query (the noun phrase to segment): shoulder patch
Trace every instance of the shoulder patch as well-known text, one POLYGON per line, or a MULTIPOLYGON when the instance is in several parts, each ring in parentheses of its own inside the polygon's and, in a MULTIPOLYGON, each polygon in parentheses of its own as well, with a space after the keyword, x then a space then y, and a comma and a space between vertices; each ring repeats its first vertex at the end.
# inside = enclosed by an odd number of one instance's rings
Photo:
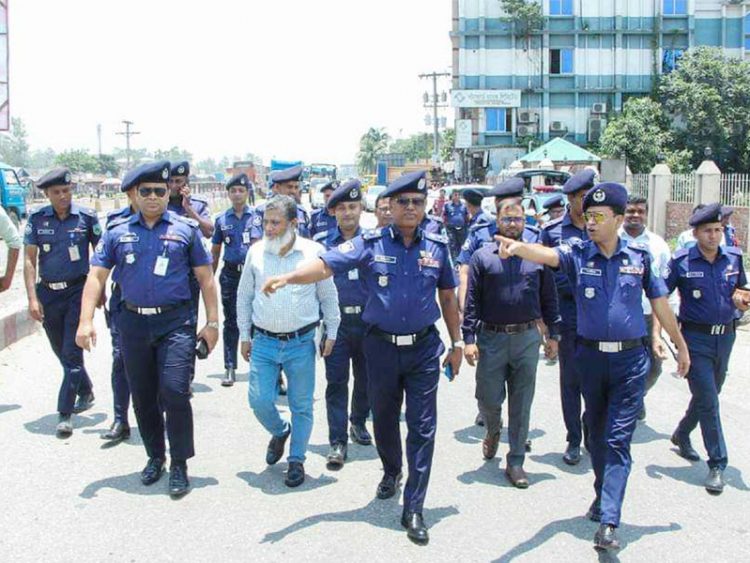
POLYGON ((444 222, 442 217, 437 216, 433 215, 429 215, 427 220, 431 220, 438 223, 443 224, 444 222))
POLYGON ((674 252, 673 259, 677 260, 686 257, 689 253, 689 248, 683 248, 679 249, 674 252))
POLYGON ((197 194, 191 194, 190 197, 191 200, 197 201, 207 205, 208 204, 208 200, 201 195, 197 194))
POLYGON ((586 243, 587 242, 577 237, 572 237, 568 239, 563 243, 571 247, 581 248, 585 246, 586 243))
POLYGON ((563 217, 559 217, 556 219, 549 221, 546 223, 541 227, 541 231, 547 231, 553 228, 558 225, 562 222, 564 215, 563 217))
POLYGON ((475 232, 480 229, 488 227, 491 223, 491 221, 487 220, 480 220, 480 221, 473 225, 469 228, 469 232, 475 232))
POLYGON ((97 217, 97 214, 95 210, 91 208, 87 207, 79 207, 79 211, 83 214, 92 217, 97 217))
POLYGON ((130 218, 130 216, 124 217, 126 216, 117 216, 112 218, 112 219, 107 221, 107 228, 110 229, 118 225, 128 222, 130 218))
POLYGON ((724 249, 727 253, 732 254, 739 256, 740 256, 744 255, 740 247, 732 246, 730 247, 724 247, 724 249))
POLYGON ((373 229, 364 231, 361 235, 364 240, 374 240, 382 238, 383 234, 382 229, 373 229))
POLYGON ((43 213, 46 207, 47 206, 42 206, 44 207, 37 208, 30 212, 30 216, 34 216, 43 213))
POLYGON ((423 234, 426 239, 436 242, 444 244, 448 244, 449 241, 447 236, 439 234, 432 233, 424 231, 423 234))
POLYGON ((200 224, 199 222, 191 218, 185 216, 174 214, 173 213, 173 217, 176 217, 176 219, 191 226, 191 227, 198 228, 200 224))

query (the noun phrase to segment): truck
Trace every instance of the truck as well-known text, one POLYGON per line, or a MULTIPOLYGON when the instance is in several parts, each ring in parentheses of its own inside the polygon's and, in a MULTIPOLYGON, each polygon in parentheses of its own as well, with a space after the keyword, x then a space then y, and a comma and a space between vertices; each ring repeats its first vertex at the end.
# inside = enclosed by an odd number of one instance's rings
POLYGON ((5 163, 0 162, 0 200, 3 207, 17 228, 19 228, 21 220, 27 218, 26 195, 26 190, 21 184, 13 167, 5 163))

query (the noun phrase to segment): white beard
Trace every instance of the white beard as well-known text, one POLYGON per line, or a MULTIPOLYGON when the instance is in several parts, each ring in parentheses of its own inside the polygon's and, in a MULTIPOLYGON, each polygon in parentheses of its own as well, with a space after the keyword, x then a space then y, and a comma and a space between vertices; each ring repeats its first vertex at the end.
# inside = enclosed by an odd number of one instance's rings
POLYGON ((293 241, 295 234, 294 228, 290 227, 281 235, 272 239, 269 238, 265 239, 265 251, 266 251, 275 255, 279 255, 281 250, 289 245, 293 241))

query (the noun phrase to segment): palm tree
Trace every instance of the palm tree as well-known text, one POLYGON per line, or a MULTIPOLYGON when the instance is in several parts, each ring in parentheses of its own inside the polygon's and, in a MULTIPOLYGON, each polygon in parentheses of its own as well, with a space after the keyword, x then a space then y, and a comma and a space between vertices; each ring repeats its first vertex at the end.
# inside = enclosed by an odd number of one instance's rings
POLYGON ((383 128, 377 128, 371 127, 360 139, 360 147, 357 157, 358 167, 360 174, 371 174, 375 173, 378 160, 381 155, 386 151, 390 138, 383 128))

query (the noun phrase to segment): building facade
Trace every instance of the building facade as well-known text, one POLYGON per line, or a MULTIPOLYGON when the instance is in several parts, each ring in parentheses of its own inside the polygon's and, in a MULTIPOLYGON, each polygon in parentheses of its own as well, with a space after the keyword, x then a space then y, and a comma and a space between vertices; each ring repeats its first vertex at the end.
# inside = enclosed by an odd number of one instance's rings
POLYGON ((684 52, 691 47, 703 45, 722 47, 730 57, 750 58, 750 0, 538 0, 544 14, 540 29, 528 30, 523 20, 514 20, 503 12, 501 0, 453 0, 453 80, 452 103, 456 111, 457 129, 462 128, 462 161, 467 168, 481 166, 496 171, 505 167, 524 150, 516 148, 531 138, 546 140, 558 136, 580 144, 596 142, 606 126, 607 117, 620 110, 628 97, 650 94, 658 74, 670 72, 684 52))

